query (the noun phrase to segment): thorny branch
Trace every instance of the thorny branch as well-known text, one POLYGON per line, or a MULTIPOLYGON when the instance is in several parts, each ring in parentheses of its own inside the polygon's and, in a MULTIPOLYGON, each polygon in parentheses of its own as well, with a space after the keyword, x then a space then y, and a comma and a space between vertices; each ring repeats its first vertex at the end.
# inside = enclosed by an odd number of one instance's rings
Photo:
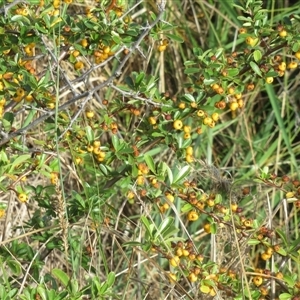
MULTIPOLYGON (((71 105, 76 103, 80 100, 85 98, 84 102, 80 107, 80 111, 84 110, 84 105, 92 98, 94 94, 105 87, 112 86, 114 79, 118 77, 122 74, 122 70, 125 65, 134 52, 138 49, 140 44, 154 27, 163 19, 164 9, 160 9, 160 11, 156 18, 153 22, 142 28, 143 30, 137 40, 133 43, 131 47, 127 49, 128 52, 118 66, 112 75, 106 80, 102 83, 93 88, 89 91, 84 92, 79 95, 76 95, 70 100, 60 106, 55 110, 48 111, 28 125, 15 131, 8 134, 3 131, 0 122, 0 135, 2 138, 0 141, 0 147, 7 143, 12 139, 16 137, 24 134, 31 129, 36 127, 36 126, 55 114, 56 112, 60 112, 65 110, 71 105)), ((98 65, 92 67, 84 74, 80 77, 72 81, 72 84, 78 81, 84 81, 91 72, 97 68, 105 65, 109 61, 114 58, 124 50, 124 47, 120 47, 122 48, 113 56, 104 62, 98 65)), ((152 103, 152 99, 148 99, 140 98, 147 102, 152 103)), ((79 114, 77 112, 74 117, 77 118, 79 114)), ((73 123, 75 119, 71 120, 71 123, 73 123)), ((48 47, 48 51, 51 52, 51 51, 48 47)), ((120 92, 122 91, 119 89, 117 90, 120 92)), ((51 56, 54 57, 52 52, 51 56)), ((122 92, 123 95, 126 92, 122 92)), ((138 98, 138 95, 134 96, 138 98)), ((56 60, 58 64, 58 60, 54 59, 56 60)))

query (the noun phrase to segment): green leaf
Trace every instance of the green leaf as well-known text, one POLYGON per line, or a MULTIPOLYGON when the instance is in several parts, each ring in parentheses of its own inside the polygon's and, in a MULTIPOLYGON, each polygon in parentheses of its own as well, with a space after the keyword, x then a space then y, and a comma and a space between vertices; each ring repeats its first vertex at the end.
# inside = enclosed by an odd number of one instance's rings
POLYGON ((259 62, 261 60, 262 56, 262 54, 260 50, 255 50, 253 53, 254 60, 257 62, 259 62))
POLYGON ((145 161, 147 165, 151 171, 152 173, 156 174, 155 164, 153 158, 150 156, 146 154, 144 156, 145 161))
POLYGON ((110 288, 114 283, 115 281, 115 274, 114 272, 110 272, 108 275, 107 279, 107 283, 110 288))
POLYGON ((57 278, 57 279, 61 281, 62 284, 66 287, 68 286, 69 280, 70 280, 68 276, 65 272, 60 269, 54 268, 51 272, 53 276, 57 278))
POLYGON ((248 243, 247 241, 248 245, 257 245, 261 243, 262 242, 256 239, 250 239, 249 241, 248 239, 248 243))
POLYGON ((284 242, 285 246, 288 246, 288 244, 285 233, 281 230, 280 229, 276 229, 276 233, 279 235, 283 242, 284 242))
POLYGON ((279 295, 279 299, 282 300, 291 300, 292 299, 292 295, 287 293, 283 293, 279 295))
POLYGON ((180 36, 172 34, 166 33, 165 34, 166 36, 172 40, 180 43, 183 43, 184 41, 180 36))
POLYGON ((250 66, 255 73, 261 77, 262 77, 262 74, 260 69, 256 63, 252 61, 250 62, 250 66))
POLYGON ((184 94, 184 96, 183 97, 187 100, 191 102, 195 102, 195 97, 194 99, 193 95, 189 94, 184 94))
POLYGON ((144 226, 147 232, 147 233, 152 240, 153 237, 153 232, 150 225, 151 225, 149 221, 145 216, 141 216, 141 218, 140 219, 144 226))
POLYGON ((239 74, 239 69, 235 68, 230 68, 232 69, 228 69, 228 75, 229 77, 233 77, 239 74))
POLYGON ((7 262, 6 262, 8 266, 15 276, 20 276, 21 272, 21 268, 20 263, 14 260, 8 259, 7 262))
POLYGON ((190 172, 190 166, 187 165, 185 166, 179 170, 178 175, 177 173, 174 179, 173 184, 175 184, 179 182, 183 179, 187 177, 187 176, 190 172))
POLYGON ((10 174, 14 169, 17 166, 27 161, 31 158, 31 155, 29 154, 24 154, 19 156, 12 162, 11 167, 9 171, 10 174))
POLYGON ((186 70, 185 68, 184 73, 188 75, 188 74, 192 74, 197 73, 201 70, 198 68, 189 68, 187 69, 186 70))

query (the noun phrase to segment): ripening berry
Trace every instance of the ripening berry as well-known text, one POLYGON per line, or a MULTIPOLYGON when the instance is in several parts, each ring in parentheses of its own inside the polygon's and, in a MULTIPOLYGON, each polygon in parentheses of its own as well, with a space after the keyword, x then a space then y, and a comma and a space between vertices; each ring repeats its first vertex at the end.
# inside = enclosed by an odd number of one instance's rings
POLYGON ((258 38, 252 37, 247 37, 246 40, 246 44, 250 45, 248 46, 254 47, 258 42, 258 38))
POLYGON ((193 155, 193 149, 190 145, 188 148, 187 146, 186 153, 188 155, 193 155))
POLYGON ((239 99, 237 102, 238 104, 238 108, 243 108, 244 106, 244 100, 243 99, 239 99))
POLYGON ((99 148, 101 146, 101 142, 99 140, 95 140, 93 143, 93 147, 95 148, 99 148))
POLYGON ((173 203, 175 198, 174 197, 171 193, 167 192, 166 191, 165 195, 168 200, 173 203))
POLYGON ((238 94, 234 94, 234 98, 237 100, 241 99, 242 98, 242 94, 240 93, 236 93, 238 94))
POLYGON ((232 203, 231 206, 231 208, 232 212, 236 212, 238 208, 238 205, 236 203, 232 203))
POLYGON ((71 51, 73 52, 71 53, 73 57, 78 57, 80 54, 81 53, 77 50, 73 50, 75 51, 71 51))
POLYGON ((271 257, 272 256, 265 252, 261 254, 261 258, 266 261, 270 259, 271 257))
POLYGON ((230 110, 232 111, 236 111, 238 108, 238 103, 234 101, 235 102, 231 102, 229 105, 230 110))
POLYGON ((283 30, 282 30, 279 32, 279 36, 283 38, 287 36, 288 33, 287 32, 284 28, 283 30))
POLYGON ((254 278, 253 276, 252 282, 255 284, 253 285, 260 286, 263 282, 263 278, 260 276, 256 276, 254 278))
POLYGON ((300 51, 298 51, 294 54, 297 59, 300 60, 300 51))
POLYGON ((266 83, 271 84, 273 82, 274 78, 272 77, 268 77, 265 79, 266 83))
POLYGON ((292 198, 296 195, 295 194, 294 192, 288 192, 287 191, 286 196, 287 199, 292 198))
POLYGON ((164 52, 166 50, 167 46, 168 45, 159 45, 157 49, 158 49, 159 52, 164 52))
POLYGON ((205 223, 207 224, 204 224, 203 228, 206 233, 211 233, 211 224, 209 223, 205 223))
POLYGON ((197 212, 195 211, 190 211, 187 215, 187 219, 190 221, 194 221, 198 220, 199 216, 197 212))
POLYGON ((183 127, 183 131, 186 133, 190 133, 191 131, 191 126, 184 125, 186 126, 183 127))
POLYGON ((178 106, 179 108, 183 110, 184 108, 185 110, 186 104, 184 102, 180 102, 178 106))
POLYGON ((27 202, 28 198, 29 197, 25 194, 27 193, 19 193, 18 196, 18 200, 23 203, 27 202))
POLYGON ((205 116, 205 112, 202 110, 198 110, 197 112, 197 116, 200 117, 201 117, 205 116))
POLYGON ((233 86, 229 87, 228 88, 228 93, 229 95, 233 95, 235 92, 235 90, 233 86))
POLYGON ((215 113, 213 113, 211 117, 212 117, 213 121, 217 122, 219 119, 219 115, 216 111, 215 113))
POLYGON ((137 177, 136 183, 137 181, 137 185, 143 185, 145 183, 145 179, 144 176, 140 175, 137 177))
POLYGON ((82 61, 78 61, 74 63, 74 66, 75 70, 79 70, 83 68, 84 66, 83 62, 82 61))
POLYGON ((193 156, 188 154, 186 154, 186 160, 188 163, 192 163, 194 160, 193 156))
POLYGON ((290 62, 287 67, 289 69, 296 69, 298 67, 298 63, 294 61, 292 62, 290 62))
POLYGON ((56 185, 58 181, 58 173, 54 172, 51 172, 50 175, 50 180, 51 184, 56 185))
POLYGON ((191 282, 196 282, 198 278, 197 277, 193 272, 188 275, 188 280, 191 282))
POLYGON ((197 103, 195 102, 191 102, 190 105, 192 108, 197 108, 197 103))
POLYGON ((243 34, 247 33, 247 29, 243 27, 242 26, 239 30, 239 34, 243 34))
POLYGON ((278 67, 279 70, 281 71, 285 71, 286 69, 286 63, 285 62, 281 62, 278 67))
POLYGON ((180 258, 177 256, 175 256, 170 259, 169 260, 170 265, 174 267, 177 267, 178 266, 180 262, 180 258))
POLYGON ((88 43, 87 39, 82 39, 84 40, 80 40, 82 41, 80 42, 83 48, 87 48, 88 47, 88 43))
POLYGON ((155 117, 152 116, 148 118, 148 120, 151 125, 155 125, 157 122, 157 121, 155 117))
POLYGON ((203 120, 203 124, 205 125, 209 125, 212 124, 213 120, 213 119, 209 117, 205 117, 203 120))
POLYGON ((185 138, 183 139, 190 139, 191 138, 191 134, 189 133, 185 133, 183 137, 185 138))
POLYGON ((180 247, 176 249, 176 254, 179 258, 180 257, 183 255, 183 249, 180 247))
POLYGON ((173 125, 174 129, 179 130, 181 130, 183 126, 183 124, 181 120, 175 120, 173 123, 173 125))
POLYGON ((169 273, 168 275, 170 282, 171 283, 175 283, 177 280, 176 274, 172 273, 169 273))
POLYGON ((93 118, 94 116, 94 112, 90 110, 85 112, 85 116, 89 119, 93 118))

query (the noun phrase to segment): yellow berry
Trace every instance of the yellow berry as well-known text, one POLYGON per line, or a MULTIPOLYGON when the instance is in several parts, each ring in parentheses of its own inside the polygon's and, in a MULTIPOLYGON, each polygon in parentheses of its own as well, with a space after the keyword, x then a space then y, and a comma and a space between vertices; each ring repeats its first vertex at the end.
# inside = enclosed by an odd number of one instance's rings
POLYGON ((264 252, 264 253, 261 254, 261 258, 266 261, 270 259, 271 258, 271 254, 270 256, 269 254, 264 252))
POLYGON ((298 51, 295 53, 295 57, 299 60, 300 60, 300 51, 298 51))
POLYGON ((205 125, 209 125, 212 124, 213 120, 213 119, 209 117, 205 117, 203 120, 203 124, 205 125))
POLYGON ((253 285, 260 286, 263 282, 263 278, 260 276, 255 276, 252 280, 252 282, 255 284, 253 285))
POLYGON ((185 133, 184 135, 184 139, 190 139, 191 138, 191 134, 189 133, 185 133))
POLYGON ((268 77, 265 79, 266 83, 271 84, 273 82, 274 78, 272 77, 268 77))
POLYGON ((190 145, 188 148, 187 146, 186 153, 188 155, 193 155, 193 149, 190 145))
POLYGON ((282 30, 279 32, 279 36, 283 38, 287 36, 288 33, 287 32, 284 28, 283 30, 282 30))
POLYGON ((211 233, 211 227, 210 223, 206 223, 203 227, 204 231, 207 233, 211 233))
POLYGON ((202 110, 198 110, 197 113, 198 118, 199 117, 203 117, 205 114, 206 113, 202 110))
POLYGON ((168 45, 159 45, 158 48, 159 53, 160 52, 164 52, 166 50, 167 46, 168 45))
POLYGON ((148 118, 148 120, 151 125, 155 125, 157 122, 157 121, 155 117, 152 116, 148 118))
POLYGON ((258 38, 251 37, 247 37, 246 40, 246 44, 247 44, 252 47, 254 47, 258 42, 258 38))
POLYGON ((186 126, 183 127, 183 131, 186 133, 190 133, 191 131, 191 126, 184 125, 186 126))
POLYGON ((169 261, 170 265, 174 267, 177 267, 179 265, 180 259, 178 256, 176 256, 172 257, 169 261))
POLYGON ((286 198, 289 199, 294 197, 295 195, 295 193, 293 192, 287 192, 286 194, 286 198))
POLYGON ((230 110, 233 111, 237 110, 238 108, 238 103, 236 102, 231 102, 229 106, 230 110))
POLYGON ((177 280, 176 274, 172 273, 169 273, 168 276, 171 283, 175 283, 177 280))
POLYGON ((28 196, 24 193, 19 193, 18 196, 18 200, 23 203, 27 202, 28 198, 28 196))
POLYGON ((81 43, 82 47, 87 48, 88 44, 88 43, 87 39, 83 39, 82 41, 81 39, 81 43))
POLYGON ((186 160, 188 163, 192 163, 194 160, 193 156, 188 154, 186 154, 186 160))
POLYGON ((175 198, 174 197, 172 194, 167 192, 165 195, 168 200, 173 203, 175 198))
POLYGON ((216 111, 215 113, 213 113, 211 117, 212 117, 213 121, 217 122, 219 119, 219 115, 216 111))
POLYGON ((175 120, 173 124, 174 129, 178 130, 182 129, 183 125, 182 121, 180 120, 175 120))
POLYGON ((101 142, 97 140, 96 139, 93 143, 93 147, 95 148, 99 148, 101 146, 101 142))
POLYGON ((85 114, 88 119, 90 119, 94 117, 94 112, 89 110, 90 111, 86 111, 85 114))
POLYGON ((237 100, 242 98, 242 94, 240 93, 236 93, 235 95, 234 93, 234 98, 237 100))
POLYGON ((183 110, 184 108, 185 110, 186 104, 184 102, 180 102, 178 106, 179 108, 183 110))
POLYGON ((77 57, 81 54, 80 53, 78 50, 74 50, 72 53, 72 56, 77 57))
POLYGON ((281 71, 285 71, 286 69, 286 63, 285 62, 281 62, 278 67, 279 70, 281 71))
POLYGON ((129 191, 127 194, 127 199, 132 200, 135 196, 135 195, 133 191, 129 191))
POLYGON ((83 68, 84 66, 83 62, 82 61, 78 61, 76 62, 75 62, 74 66, 75 70, 79 70, 83 68))
POLYGON ((143 185, 145 182, 145 178, 141 175, 140 174, 137 178, 137 185, 143 185))
POLYGON ((198 220, 199 216, 197 212, 195 211, 190 211, 187 215, 187 219, 190 221, 194 221, 198 220))
POLYGON ((298 67, 298 63, 294 61, 292 62, 290 62, 287 67, 289 68, 287 69, 296 69, 298 67))
POLYGON ((194 273, 190 273, 188 276, 188 280, 191 282, 196 282, 198 278, 197 277, 194 273))

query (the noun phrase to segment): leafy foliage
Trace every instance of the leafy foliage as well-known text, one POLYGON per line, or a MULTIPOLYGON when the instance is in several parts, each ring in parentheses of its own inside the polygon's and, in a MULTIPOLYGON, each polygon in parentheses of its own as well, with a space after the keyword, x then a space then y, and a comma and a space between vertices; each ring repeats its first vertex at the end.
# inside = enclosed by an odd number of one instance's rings
POLYGON ((299 139, 297 92, 298 62, 300 58, 299 21, 299 7, 269 7, 259 0, 239 1, 170 1, 94 1, 46 0, 25 2, 14 0, 0 5, 0 216, 4 224, 0 252, 1 266, 0 299, 134 299, 165 299, 208 299, 216 297, 230 299, 298 299, 300 293, 299 272, 299 238, 298 213, 300 205, 300 183, 298 179, 299 139))

